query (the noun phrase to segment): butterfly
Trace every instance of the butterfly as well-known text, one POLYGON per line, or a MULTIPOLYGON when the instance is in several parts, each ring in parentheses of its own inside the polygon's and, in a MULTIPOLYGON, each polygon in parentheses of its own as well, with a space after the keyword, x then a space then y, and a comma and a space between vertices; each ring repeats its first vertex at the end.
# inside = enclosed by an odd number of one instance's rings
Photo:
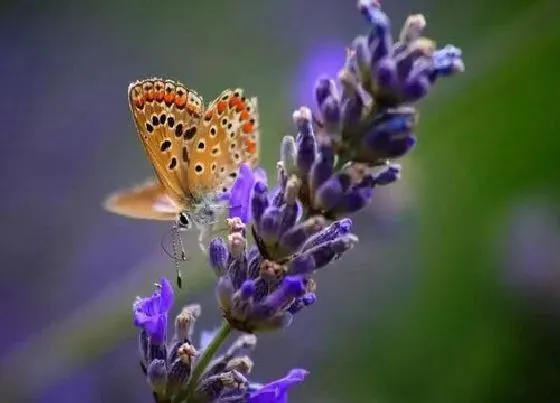
MULTIPOLYGON (((132 218, 153 220, 174 221, 176 230, 188 230, 195 224, 202 232, 215 222, 219 201, 229 192, 239 173, 239 166, 244 163, 253 168, 258 164, 259 154, 258 110, 256 98, 245 98, 242 89, 226 89, 205 108, 202 97, 178 81, 153 78, 132 82, 128 89, 128 100, 140 141, 155 172, 155 178, 137 186, 110 194, 103 205, 108 211, 132 218)), ((177 270, 177 283, 180 288, 180 271, 177 270)))

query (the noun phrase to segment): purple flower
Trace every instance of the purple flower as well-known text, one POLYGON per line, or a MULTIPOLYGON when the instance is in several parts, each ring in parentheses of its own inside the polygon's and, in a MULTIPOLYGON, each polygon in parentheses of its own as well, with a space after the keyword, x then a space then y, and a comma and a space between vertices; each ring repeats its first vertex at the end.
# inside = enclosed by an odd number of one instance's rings
POLYGON ((461 51, 450 44, 437 52, 434 42, 421 36, 427 22, 422 14, 412 15, 408 17, 401 31, 397 43, 393 42, 390 31, 390 22, 386 14, 381 11, 378 3, 370 0, 361 0, 358 7, 371 25, 371 31, 369 35, 356 38, 347 63, 348 70, 356 72, 365 89, 376 99, 376 103, 380 103, 386 107, 394 107, 403 102, 414 102, 425 96, 438 77, 451 75, 464 70, 464 66, 461 58, 461 51))
MULTIPOLYGON (((373 195, 373 187, 388 184, 398 179, 399 165, 387 165, 381 172, 375 173, 364 164, 356 163, 346 164, 336 171, 333 144, 325 140, 324 136, 316 136, 313 129, 311 111, 307 108, 302 108, 294 112, 294 122, 298 133, 296 137, 288 136, 284 137, 281 152, 282 160, 279 165, 280 173, 284 187, 282 195, 289 194, 293 198, 297 197, 303 206, 307 215, 319 214, 329 219, 334 219, 341 216, 359 211, 369 203, 373 195)), ((376 154, 375 159, 400 155, 411 146, 410 136, 401 137, 396 135, 397 131, 407 130, 409 117, 394 113, 388 121, 373 127, 373 134, 365 139, 373 138, 376 154), (406 122, 400 125, 392 119, 402 119, 406 122)), ((332 90, 332 82, 325 81, 317 91, 316 96, 319 100, 332 90)), ((262 194, 265 187, 261 186, 254 192, 259 194, 263 205, 268 199, 262 194)), ((286 206, 283 213, 290 212, 290 207, 286 206)), ((275 227, 268 230, 276 231, 275 227)), ((265 207, 260 207, 263 213, 265 207)))
POLYGON ((230 231, 227 242, 218 238, 211 241, 209 251, 209 263, 219 277, 216 292, 224 316, 233 328, 249 333, 276 329, 290 325, 293 314, 315 302, 314 283, 310 277, 317 270, 326 266, 352 248, 357 241, 357 237, 351 233, 351 220, 343 219, 328 226, 323 217, 315 216, 302 221, 296 204, 297 180, 284 180, 277 191, 271 196, 263 183, 256 183, 251 202, 253 217, 250 226, 256 246, 248 250, 244 224, 238 219, 229 221, 230 231))
POLYGON ((364 131, 364 135, 361 141, 361 147, 354 157, 356 160, 384 162, 389 159, 393 159, 401 157, 408 153, 416 144, 416 137, 413 131, 416 125, 418 115, 414 108, 406 106, 396 108, 388 109, 380 113, 375 117, 375 121, 368 130, 364 131))
MULTIPOLYGON (((195 366, 201 353, 192 345, 193 326, 202 311, 199 305, 189 305, 184 307, 175 319, 175 331, 173 337, 169 343, 165 340, 167 315, 173 303, 173 293, 169 281, 163 277, 151 297, 138 298, 134 304, 135 322, 141 328, 142 366, 148 384, 152 389, 156 402, 169 402, 175 398, 183 397, 195 366)), ((293 384, 302 381, 307 372, 302 370, 292 370, 287 377, 258 388, 251 388, 246 376, 250 373, 254 364, 247 354, 256 347, 257 337, 251 334, 244 334, 237 338, 224 353, 210 362, 194 386, 192 398, 196 401, 209 403, 230 402, 284 402, 286 398, 286 390, 293 384)), ((200 350, 205 350, 217 331, 202 332, 200 350)), ((296 281, 286 280, 290 284, 288 288, 296 289, 301 286, 296 281)))
POLYGON ((174 299, 174 295, 172 287, 170 283, 166 278, 162 277, 159 284, 157 284, 152 296, 142 298, 138 297, 133 305, 134 322, 135 326, 141 327, 148 335, 152 343, 160 344, 164 342, 166 333, 168 311, 172 307, 174 299))
POLYGON ((238 177, 231 190, 229 197, 229 218, 239 218, 244 223, 248 223, 251 219, 251 214, 250 203, 252 190, 257 182, 267 183, 266 172, 260 168, 255 168, 254 172, 247 164, 242 164, 239 171, 238 177))
POLYGON ((301 369, 293 369, 283 378, 269 383, 255 390, 251 390, 247 401, 249 403, 287 403, 287 393, 290 388, 303 381, 308 374, 308 371, 301 369))
POLYGON ((409 105, 425 97, 438 78, 450 76, 464 70, 461 50, 449 44, 442 49, 437 50, 434 42, 420 35, 426 25, 424 15, 409 15, 396 42, 392 39, 389 18, 381 11, 378 0, 361 0, 358 7, 371 26, 369 34, 356 37, 348 52, 346 62, 339 75, 339 89, 334 81, 325 76, 318 79, 315 88, 315 98, 322 120, 320 129, 325 138, 330 139, 334 152, 338 155, 340 163, 359 162, 374 166, 383 164, 387 159, 402 157, 414 147, 416 138, 413 132, 417 121, 417 111, 409 105))
MULTIPOLYGON (((165 328, 158 330, 158 335, 162 332, 163 338, 158 340, 159 344, 152 344, 142 336, 147 336, 151 341, 153 334, 141 329, 141 343, 143 351, 142 367, 148 383, 152 389, 157 402, 170 402, 172 398, 180 393, 184 393, 200 354, 191 342, 194 324, 201 313, 200 305, 189 305, 184 307, 175 319, 175 332, 169 344, 165 339, 165 328)), ((212 361, 195 385, 193 400, 200 402, 220 402, 223 396, 237 396, 241 399, 246 396, 248 382, 245 377, 252 369, 253 363, 246 354, 256 346, 257 338, 253 335, 242 335, 229 347, 225 353, 212 361)), ((161 284, 157 286, 153 296, 137 300, 134 306, 147 303, 143 300, 150 300, 150 311, 160 309, 165 305, 165 316, 173 303, 172 298, 162 296, 170 290, 170 283, 163 277, 161 284)), ((210 343, 206 338, 214 336, 203 333, 201 343, 210 343)), ((149 323, 144 314, 139 314, 140 320, 149 323)), ((200 351, 207 347, 201 344, 200 351)))

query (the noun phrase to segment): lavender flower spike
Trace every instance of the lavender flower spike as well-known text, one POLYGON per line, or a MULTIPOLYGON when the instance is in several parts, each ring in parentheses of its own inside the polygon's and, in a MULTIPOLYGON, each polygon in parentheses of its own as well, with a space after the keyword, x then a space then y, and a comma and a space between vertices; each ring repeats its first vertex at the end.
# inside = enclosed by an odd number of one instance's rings
MULTIPOLYGON (((288 388, 304 379, 307 371, 299 369, 293 370, 284 378, 262 386, 249 382, 245 376, 249 375, 254 364, 247 354, 256 346, 257 336, 245 334, 232 343, 225 353, 213 360, 193 386, 188 402, 195 401, 201 403, 250 402, 265 402, 276 403, 285 402, 288 388)), ((194 323, 200 314, 200 305, 190 305, 183 308, 175 320, 175 333, 169 355, 149 358, 143 367, 147 382, 151 388, 156 403, 185 402, 187 388, 200 354, 191 342, 194 323)), ((173 301, 168 294, 171 286, 167 279, 162 278, 153 296, 137 300, 134 304, 136 318, 143 324, 151 322, 143 316, 157 316, 154 312, 169 312, 173 301)), ((161 344, 165 350, 166 340, 161 339, 161 344)), ((200 350, 207 348, 202 340, 200 350)), ((165 335, 165 329, 156 330, 165 335)), ((155 333, 150 331, 148 336, 152 337, 155 333)))
MULTIPOLYGON (((257 247, 247 250, 245 225, 238 219, 229 220, 228 253, 227 259, 222 257, 220 261, 228 260, 226 264, 219 267, 227 267, 220 277, 216 288, 217 298, 224 317, 234 329, 249 333, 275 329, 290 325, 293 314, 315 302, 314 282, 309 278, 314 272, 339 258, 356 244, 358 238, 350 232, 351 223, 349 219, 338 221, 327 227, 323 217, 316 216, 301 221, 296 201, 300 185, 297 176, 293 175, 280 185, 281 199, 270 197, 264 184, 256 182, 252 197, 251 209, 254 213, 250 228, 257 247), (276 200, 271 204, 267 201, 272 198, 276 200)), ((341 196, 341 203, 356 195, 368 200, 361 183, 347 187, 341 196)), ((215 238, 210 245, 221 253, 211 253, 210 266, 216 266, 214 255, 223 256, 224 241, 215 238)), ((375 185, 375 178, 371 176, 369 181, 363 185, 366 190, 375 185)))
POLYGON ((348 51, 346 63, 338 76, 342 92, 340 99, 327 96, 328 78, 319 78, 316 87, 320 96, 316 96, 317 106, 322 116, 323 126, 319 132, 330 139, 341 164, 351 161, 374 165, 383 164, 386 159, 401 157, 410 151, 415 144, 414 129, 417 122, 417 114, 411 104, 426 96, 439 77, 451 76, 465 70, 461 50, 449 44, 437 51, 435 42, 421 35, 426 26, 426 18, 420 14, 408 16, 396 43, 390 33, 390 20, 381 9, 379 0, 359 0, 358 7, 370 26, 369 34, 356 37, 348 51), (340 105, 341 123, 338 127, 329 123, 333 116, 333 107, 326 107, 330 100, 340 105))
MULTIPOLYGON (((335 156, 333 147, 324 134, 316 137, 312 129, 312 118, 311 111, 307 108, 303 107, 294 112, 294 122, 298 130, 296 154, 297 169, 287 169, 288 164, 284 161, 279 165, 284 182, 279 183, 281 188, 278 194, 283 195, 291 195, 299 200, 308 216, 319 215, 329 219, 335 219, 341 215, 360 210, 367 205, 373 194, 371 190, 375 184, 372 175, 363 164, 351 164, 346 166, 340 171, 335 173, 335 156)), ((280 225, 279 214, 281 214, 279 207, 285 204, 283 214, 293 217, 293 208, 288 198, 279 203, 275 203, 276 210, 266 210, 263 221, 259 221, 262 226, 257 228, 263 242, 268 246, 277 243, 277 235, 286 231, 286 226, 276 228, 276 224, 280 225)), ((390 150, 399 149, 401 141, 392 141, 386 140, 387 146, 390 150)), ((293 226, 294 222, 290 219, 284 219, 284 223, 293 226)), ((284 144, 291 143, 289 136, 285 138, 284 144)), ((376 131, 375 138, 381 137, 376 131)), ((265 190, 259 189, 260 194, 265 190)))

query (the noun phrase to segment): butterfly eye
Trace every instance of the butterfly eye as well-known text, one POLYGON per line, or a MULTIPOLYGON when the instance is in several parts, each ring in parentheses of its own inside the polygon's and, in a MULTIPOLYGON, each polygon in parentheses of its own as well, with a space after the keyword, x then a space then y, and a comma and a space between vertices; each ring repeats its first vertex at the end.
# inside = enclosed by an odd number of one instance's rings
POLYGON ((185 230, 189 230, 192 226, 191 217, 190 219, 190 214, 186 212, 180 212, 178 218, 179 228, 185 230))

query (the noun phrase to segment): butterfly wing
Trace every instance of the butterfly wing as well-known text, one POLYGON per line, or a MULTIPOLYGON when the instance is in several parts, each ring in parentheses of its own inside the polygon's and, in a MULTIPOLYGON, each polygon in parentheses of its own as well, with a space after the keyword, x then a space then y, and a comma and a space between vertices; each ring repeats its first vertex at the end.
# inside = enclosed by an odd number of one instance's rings
POLYGON ((205 113, 198 131, 194 137, 191 146, 190 159, 187 169, 187 178, 190 190, 195 200, 202 198, 209 193, 214 193, 218 194, 228 192, 237 177, 240 165, 246 163, 253 168, 258 164, 259 152, 258 114, 256 98, 246 99, 241 89, 229 89, 222 92, 218 98, 211 102, 205 113))
POLYGON ((202 98, 195 92, 187 88, 180 83, 172 80, 163 80, 154 78, 137 81, 129 86, 128 95, 129 103, 137 129, 138 135, 143 145, 148 158, 166 194, 180 205, 186 205, 190 199, 188 176, 189 154, 190 146, 199 129, 203 111, 202 98))
POLYGON ((130 189, 117 192, 109 196, 106 200, 104 204, 105 209, 111 212, 126 216, 131 218, 170 221, 175 220, 181 208, 168 196, 165 189, 159 180, 155 180, 151 179, 143 184, 130 189))

